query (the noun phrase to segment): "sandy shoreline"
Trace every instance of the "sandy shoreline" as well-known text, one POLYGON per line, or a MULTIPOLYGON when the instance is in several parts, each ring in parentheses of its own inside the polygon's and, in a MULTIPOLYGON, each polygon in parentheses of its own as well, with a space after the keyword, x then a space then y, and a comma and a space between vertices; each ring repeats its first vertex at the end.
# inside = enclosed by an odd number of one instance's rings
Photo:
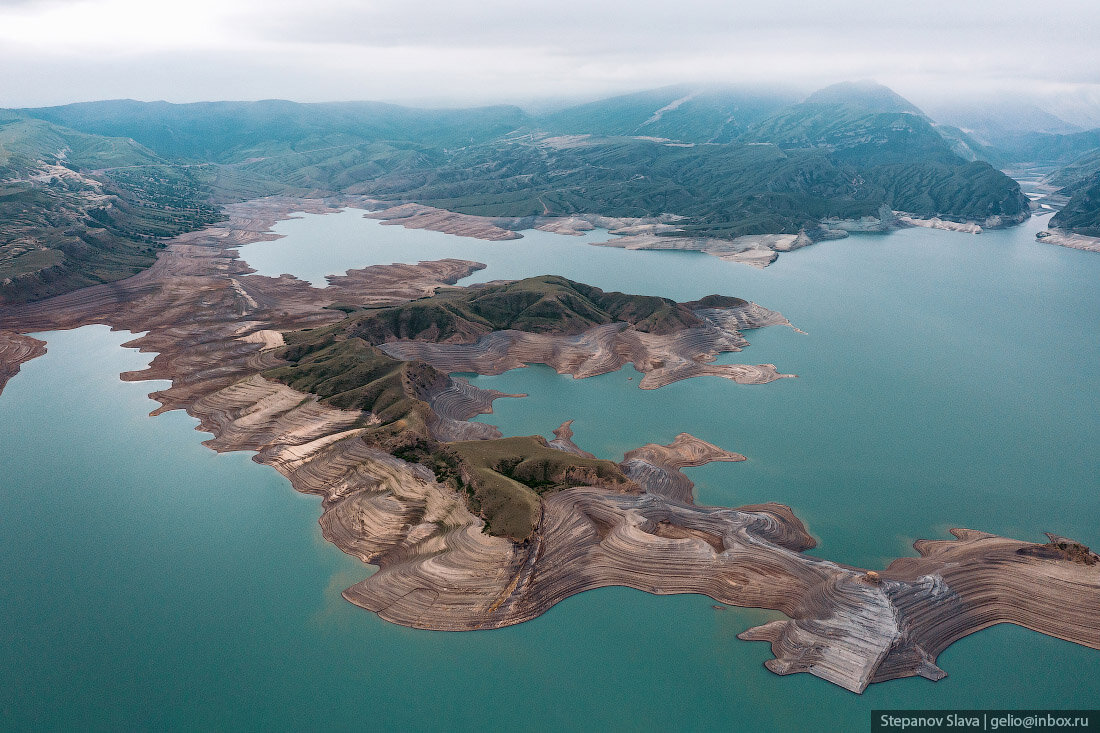
MULTIPOLYGON (((422 296, 481 267, 463 259, 370 267, 333 277, 325 290, 291 277, 270 278, 253 274, 234 247, 271 238, 272 224, 296 211, 323 213, 358 200, 270 198, 227 207, 228 222, 173 239, 151 269, 129 279, 22 306, 0 308, 0 375, 41 353, 24 333, 101 323, 144 334, 127 344, 157 354, 148 368, 123 374, 125 380, 167 379, 172 386, 152 394, 164 410, 185 409, 215 436, 205 443, 215 451, 248 450, 289 478, 295 490, 322 496, 323 535, 341 549, 380 569, 345 591, 345 598, 395 623, 421 628, 455 630, 496 628, 532 619, 565 598, 589 589, 620 584, 652 593, 704 593, 722 604, 777 609, 789 618, 746 631, 742 638, 769 641, 775 656, 767 665, 775 673, 808 672, 857 693, 873 682, 914 675, 941 678, 936 656, 959 637, 1005 621, 1100 649, 1100 565, 1090 553, 956 529, 957 540, 917 542, 920 557, 898 559, 877 575, 804 554, 815 542, 790 508, 777 504, 729 508, 696 506, 683 467, 745 458, 682 433, 671 446, 644 446, 628 453, 619 467, 643 490, 632 495, 584 486, 546 495, 542 519, 531 541, 521 544, 482 533, 483 521, 468 510, 465 500, 424 468, 382 452, 360 438, 372 415, 325 406, 314 397, 262 378, 260 372, 279 363, 275 350, 283 332, 331 323, 344 316, 324 305, 395 303, 422 296)), ((699 356, 719 343, 741 348, 740 328, 786 322, 775 312, 750 304, 710 315, 709 330, 659 342, 613 329, 595 334, 569 358, 543 353, 562 344, 538 346, 509 335, 493 367, 530 357, 557 359, 564 369, 610 368, 624 348, 655 367, 646 374, 662 384, 658 354, 683 358, 679 370, 719 369, 699 356)), ((500 396, 452 379, 429 394, 437 435, 492 438, 492 427, 464 421, 500 396)), ((478 366, 477 350, 445 355, 430 344, 424 354, 444 364, 462 358, 478 366)), ((569 452, 579 450, 566 423, 550 445, 569 452)), ((401 349, 424 349, 420 342, 401 342, 401 349)))
POLYGON ((1070 248, 1093 252, 1100 252, 1100 237, 1094 237, 1073 233, 1058 229, 1050 229, 1036 233, 1036 239, 1042 242, 1070 248))

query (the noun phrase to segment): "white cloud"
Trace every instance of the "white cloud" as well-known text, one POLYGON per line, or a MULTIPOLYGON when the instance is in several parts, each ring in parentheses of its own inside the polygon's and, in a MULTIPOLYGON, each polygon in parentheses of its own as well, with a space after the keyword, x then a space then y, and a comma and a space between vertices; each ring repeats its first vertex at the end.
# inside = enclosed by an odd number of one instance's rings
POLYGON ((864 0, 774 0, 751 2, 620 0, 452 0, 314 0, 308 4, 279 0, 0 0, 0 106, 35 105, 114 97, 170 100, 288 98, 306 101, 367 98, 457 103, 531 99, 542 96, 584 96, 682 81, 795 83, 807 88, 846 78, 873 77, 915 95, 998 87, 1033 92, 1051 84, 1100 86, 1100 6, 1091 0, 1055 0, 1045 3, 926 0, 922 4, 864 0))

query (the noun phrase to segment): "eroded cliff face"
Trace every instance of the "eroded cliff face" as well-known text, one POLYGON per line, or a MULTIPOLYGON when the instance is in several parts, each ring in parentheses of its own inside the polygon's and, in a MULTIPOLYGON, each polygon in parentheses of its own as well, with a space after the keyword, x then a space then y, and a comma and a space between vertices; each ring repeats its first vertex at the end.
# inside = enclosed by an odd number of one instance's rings
MULTIPOLYGON (((269 199, 229 208, 229 222, 173 240, 153 268, 132 278, 29 305, 0 310, 0 374, 41 351, 23 333, 99 323, 144 334, 129 344, 157 354, 148 368, 122 375, 129 380, 168 379, 172 386, 152 394, 164 410, 187 409, 213 437, 206 443, 214 450, 249 450, 288 477, 296 490, 321 495, 323 534, 341 549, 380 569, 345 591, 345 598, 393 622, 420 628, 456 630, 495 628, 531 619, 572 594, 607 585, 625 585, 653 593, 704 593, 725 604, 776 609, 788 618, 747 631, 742 638, 769 641, 776 657, 767 666, 776 673, 807 672, 857 692, 876 681, 914 675, 942 678, 935 656, 954 640, 995 623, 1010 622, 1100 649, 1100 566, 1095 555, 1060 537, 1042 545, 955 529, 956 540, 917 542, 918 557, 902 558, 876 573, 805 555, 815 541, 789 508, 778 504, 728 508, 697 506, 682 467, 744 457, 683 434, 668 446, 644 446, 628 453, 615 469, 626 483, 586 474, 593 485, 560 487, 542 495, 535 529, 523 542, 489 534, 467 498, 426 466, 397 457, 370 439, 381 420, 373 410, 341 409, 260 374, 284 363, 278 355, 286 332, 332 324, 345 315, 323 307, 334 302, 365 305, 403 302, 426 295, 478 268, 477 263, 457 260, 364 268, 333 279, 323 291, 290 277, 270 278, 253 275, 233 247, 271 237, 269 226, 292 210, 326 211, 333 202, 269 199)), ((782 323, 781 316, 751 304, 709 308, 697 303, 704 324, 697 333, 646 334, 611 324, 555 342, 527 341, 538 334, 489 334, 501 342, 453 353, 433 350, 445 345, 406 341, 388 348, 421 350, 414 355, 443 373, 455 367, 491 370, 542 358, 578 376, 614 369, 625 359, 648 365, 649 387, 718 367, 705 363, 717 347, 743 347, 739 329, 754 323, 782 323)), ((464 422, 500 396, 448 377, 417 384, 432 439, 441 443, 499 439, 492 427, 464 422)), ((589 457, 564 424, 545 446, 570 461, 589 457)))

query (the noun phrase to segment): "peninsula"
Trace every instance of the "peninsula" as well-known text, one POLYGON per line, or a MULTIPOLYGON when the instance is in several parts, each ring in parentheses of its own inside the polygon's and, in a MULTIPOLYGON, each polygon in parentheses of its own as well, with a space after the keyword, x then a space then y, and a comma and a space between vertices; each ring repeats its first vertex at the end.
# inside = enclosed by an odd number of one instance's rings
POLYGON ((170 379, 171 386, 152 394, 164 410, 183 409, 199 419, 214 451, 248 450, 289 478, 296 490, 321 495, 323 535, 341 549, 380 569, 343 592, 346 599, 395 623, 419 628, 457 630, 497 628, 534 618, 570 594, 620 584, 652 593, 703 593, 724 604, 780 610, 787 618, 745 631, 741 638, 768 641, 775 656, 766 666, 779 675, 804 671, 858 693, 874 682, 915 675, 940 679, 936 656, 955 640, 996 623, 1010 623, 1100 649, 1100 560, 1084 545, 1052 534, 1044 544, 1012 540, 969 529, 954 529, 955 541, 918 541, 918 557, 902 558, 875 572, 806 555, 816 542, 789 507, 773 503, 731 508, 697 506, 684 467, 745 458, 683 433, 669 446, 645 445, 616 462, 598 459, 574 443, 568 422, 556 429, 554 441, 536 436, 505 438, 492 426, 467 421, 503 396, 449 375, 458 369, 490 374, 537 360, 578 377, 609 372, 633 361, 648 389, 705 373, 758 384, 784 376, 772 365, 728 367, 711 363, 717 354, 745 347, 744 330, 788 323, 778 312, 723 294, 688 302, 608 292, 555 276, 461 288, 450 287, 481 265, 458 259, 353 269, 320 289, 289 276, 273 278, 254 275, 236 253, 237 245, 273 238, 270 226, 293 211, 324 212, 362 202, 355 198, 303 199, 274 197, 226 206, 226 220, 166 241, 153 267, 131 277, 34 302, 0 306, 0 379, 43 350, 27 333, 99 323, 143 334, 129 344, 157 354, 147 369, 123 374, 124 380, 170 379))

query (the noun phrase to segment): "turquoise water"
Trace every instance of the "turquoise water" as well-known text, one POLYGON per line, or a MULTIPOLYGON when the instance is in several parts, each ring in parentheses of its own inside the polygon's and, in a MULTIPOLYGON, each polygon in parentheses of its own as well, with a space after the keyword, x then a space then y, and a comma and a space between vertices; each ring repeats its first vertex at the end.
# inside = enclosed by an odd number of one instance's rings
MULTIPOLYGON (((705 596, 656 597, 625 589, 603 589, 573 597, 532 622, 499 631, 450 634, 398 628, 344 602, 338 593, 368 570, 323 541, 317 528, 318 500, 293 493, 285 479, 241 454, 218 455, 201 446, 194 420, 178 412, 149 419, 151 383, 121 383, 117 373, 142 366, 149 357, 117 347, 132 336, 92 327, 43 335, 50 351, 11 381, 0 399, 0 597, 6 628, 0 636, 0 727, 314 728, 335 727, 645 729, 866 729, 876 707, 1080 707, 1100 699, 1100 653, 1013 627, 996 627, 955 643, 939 660, 950 676, 937 684, 916 678, 872 686, 861 698, 806 675, 779 678, 763 669, 767 645, 737 641, 735 634, 773 615, 750 610, 715 611, 705 596)), ((874 567, 910 550, 911 541, 963 525, 1035 539, 1046 529, 1100 545, 1096 395, 1100 393, 1098 256, 1033 242, 1038 223, 977 236, 922 230, 830 242, 786 255, 765 272, 693 254, 632 252, 590 246, 557 234, 489 244, 376 224, 347 213, 290 221, 320 244, 361 228, 367 245, 331 268, 462 255, 492 265, 477 280, 556 272, 608 288, 686 298, 716 292, 740 295, 780 310, 809 335, 775 327, 748 334, 753 346, 727 360, 773 363, 801 377, 756 387, 705 377, 643 392, 633 370, 577 381, 538 365, 475 381, 530 397, 498 401, 490 420, 511 434, 544 433, 571 417, 579 443, 608 458, 647 441, 665 442, 684 429, 749 456, 748 462, 692 469, 702 502, 730 504, 775 500, 791 504, 820 541, 819 555, 874 567)))
POLYGON ((336 213, 322 215, 297 213, 292 218, 277 223, 272 230, 284 238, 266 242, 259 242, 239 247, 240 254, 259 274, 276 277, 287 272, 320 287, 327 285, 325 275, 342 274, 348 269, 377 264, 447 258, 472 259, 492 266, 464 282, 479 282, 515 277, 504 273, 520 271, 533 267, 537 274, 553 271, 558 265, 560 254, 556 246, 567 240, 575 249, 582 246, 591 258, 600 256, 582 243, 608 241, 607 231, 600 229, 569 237, 536 230, 523 231, 523 239, 492 242, 460 237, 428 230, 410 229, 363 217, 364 211, 357 209, 346 209, 336 213))

